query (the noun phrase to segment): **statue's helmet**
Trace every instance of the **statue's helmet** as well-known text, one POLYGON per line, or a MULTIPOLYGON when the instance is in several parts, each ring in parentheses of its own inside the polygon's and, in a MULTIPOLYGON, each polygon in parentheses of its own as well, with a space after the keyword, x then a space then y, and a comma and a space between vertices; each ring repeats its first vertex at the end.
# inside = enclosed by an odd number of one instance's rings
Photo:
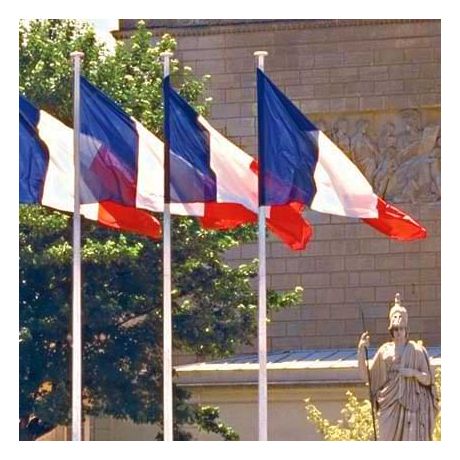
POLYGON ((392 330, 394 328, 403 328, 408 329, 408 315, 407 311, 405 307, 401 305, 400 300, 400 295, 398 292, 395 296, 394 304, 391 308, 389 312, 389 325, 388 330, 392 330))

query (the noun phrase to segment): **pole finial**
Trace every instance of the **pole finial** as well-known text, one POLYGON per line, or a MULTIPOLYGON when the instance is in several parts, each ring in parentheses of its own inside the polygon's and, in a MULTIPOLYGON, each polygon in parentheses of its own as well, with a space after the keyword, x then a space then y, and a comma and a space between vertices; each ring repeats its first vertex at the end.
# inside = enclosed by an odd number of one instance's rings
POLYGON ((173 55, 174 53, 170 51, 163 51, 165 52, 161 52, 160 55, 163 59, 163 63, 164 69, 163 68, 164 77, 168 77, 170 74, 170 59, 173 55))
POLYGON ((70 53, 70 57, 73 59, 79 59, 84 57, 84 52, 78 51, 74 51, 70 53))
POLYGON ((254 51, 254 55, 257 59, 257 67, 261 70, 263 71, 264 69, 264 62, 265 58, 268 54, 268 52, 266 51, 256 51, 255 53, 254 51))
POLYGON ((399 292, 395 294, 394 303, 394 305, 396 305, 400 306, 400 294, 399 292))

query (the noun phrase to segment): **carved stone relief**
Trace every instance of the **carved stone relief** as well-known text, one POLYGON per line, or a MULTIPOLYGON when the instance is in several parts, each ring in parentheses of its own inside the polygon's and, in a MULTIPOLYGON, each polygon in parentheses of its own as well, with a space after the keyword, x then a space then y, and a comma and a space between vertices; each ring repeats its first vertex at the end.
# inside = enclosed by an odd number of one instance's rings
POLYGON ((332 131, 332 140, 348 155, 350 155, 350 151, 351 147, 350 138, 348 133, 349 131, 349 125, 348 120, 344 118, 340 118, 334 123, 332 131))
POLYGON ((422 127, 420 111, 412 109, 401 111, 392 121, 386 121, 379 129, 378 134, 374 134, 370 120, 361 117, 352 125, 351 121, 345 118, 339 118, 328 125, 324 120, 317 120, 316 125, 324 132, 345 152, 373 186, 376 194, 391 202, 416 202, 421 201, 428 202, 439 201, 441 193, 441 134, 439 125, 430 125, 422 127))
POLYGON ((376 145, 369 135, 369 121, 361 118, 356 124, 356 131, 351 140, 351 159, 360 169, 370 182, 373 182, 377 166, 378 155, 379 153, 376 145))

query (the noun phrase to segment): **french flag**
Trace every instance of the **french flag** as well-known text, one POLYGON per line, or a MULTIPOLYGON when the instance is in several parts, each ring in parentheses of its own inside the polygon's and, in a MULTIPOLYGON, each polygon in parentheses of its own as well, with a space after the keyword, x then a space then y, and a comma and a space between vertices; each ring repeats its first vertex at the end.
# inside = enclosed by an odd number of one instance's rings
MULTIPOLYGON (((166 139, 171 149, 168 168, 170 186, 165 198, 165 147, 163 142, 136 120, 124 112, 122 108, 81 75, 80 79, 81 97, 80 101, 81 117, 80 156, 81 166, 81 199, 85 206, 108 201, 123 206, 163 213, 165 200, 170 203, 171 214, 197 217, 204 228, 220 230, 233 229, 240 225, 257 221, 258 203, 258 187, 257 166, 253 159, 222 136, 200 117, 201 124, 196 124, 198 116, 179 95, 165 93, 165 117, 171 121, 166 124, 166 139)), ((296 204, 273 206, 267 225, 279 238, 293 249, 304 249, 311 236, 313 230, 302 217, 300 207, 296 204)))
POLYGON ((425 238, 427 233, 421 225, 402 211, 386 202, 374 193, 372 187, 360 171, 336 145, 308 119, 299 110, 270 80, 261 70, 257 68, 257 87, 259 134, 260 150, 259 154, 261 182, 261 205, 281 205, 289 203, 303 204, 314 210, 319 212, 362 219, 367 224, 391 238, 406 241, 425 238))
MULTIPOLYGON (((164 209, 164 143, 135 119, 127 114, 120 106, 81 75, 80 80, 81 95, 80 99, 81 121, 80 153, 81 169, 81 203, 89 204, 103 202, 107 200, 125 206, 161 213, 164 209)), ((179 215, 203 215, 203 203, 185 204, 177 202, 171 205, 171 213, 179 215)))
MULTIPOLYGON (((208 229, 232 229, 244 224, 256 222, 259 204, 258 189, 258 166, 255 160, 219 133, 182 98, 170 85, 170 77, 165 77, 163 86, 165 105, 165 134, 169 149, 170 203, 195 204, 202 203, 203 211, 199 218, 201 225, 208 229)), ((312 228, 301 214, 303 206, 296 203, 271 206, 267 208, 267 225, 272 232, 293 250, 303 250, 312 235, 312 228)))
MULTIPOLYGON (((46 112, 38 109, 34 106, 24 97, 20 94, 19 101, 19 113, 20 129, 19 133, 20 155, 20 203, 41 204, 61 211, 74 212, 74 167, 73 144, 73 130, 69 128, 46 112)), ((158 220, 147 212, 133 208, 107 198, 100 201, 95 201, 81 205, 81 214, 87 218, 114 229, 130 231, 153 238, 161 238, 161 226, 158 220)))

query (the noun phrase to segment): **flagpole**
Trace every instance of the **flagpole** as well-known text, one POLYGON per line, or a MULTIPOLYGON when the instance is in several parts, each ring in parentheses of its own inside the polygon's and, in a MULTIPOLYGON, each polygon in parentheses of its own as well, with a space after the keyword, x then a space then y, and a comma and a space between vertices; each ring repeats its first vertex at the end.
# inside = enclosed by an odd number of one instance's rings
MULTIPOLYGON (((365 358, 367 374, 368 382, 369 395, 369 399, 371 406, 372 423, 373 425, 374 441, 377 441, 376 421, 374 409, 374 399, 372 393, 372 389, 371 376, 369 366, 369 361, 368 350, 367 346, 364 346, 365 354, 365 358)), ((364 314, 362 309, 360 306, 360 310, 362 325, 362 330, 367 331, 365 325, 364 314)))
POLYGON ((81 226, 80 203, 80 144, 79 140, 80 130, 80 66, 84 53, 76 51, 70 54, 73 63, 74 73, 73 109, 74 127, 74 137, 73 141, 74 157, 74 201, 73 224, 73 261, 72 284, 72 441, 81 441, 82 415, 82 321, 81 298, 81 226))
MULTIPOLYGON (((267 441, 268 437, 268 425, 267 420, 268 416, 268 412, 267 408, 268 404, 267 379, 267 346, 266 295, 266 209, 263 203, 262 196, 261 177, 259 174, 259 197, 258 220, 258 239, 259 269, 258 302, 258 359, 259 363, 258 384, 258 441, 267 441)), ((257 60, 257 66, 260 70, 264 71, 264 59, 269 53, 265 51, 257 51, 253 53, 257 60)), ((259 136, 259 146, 260 144, 260 134, 259 136)))
MULTIPOLYGON (((164 178, 164 202, 163 225, 163 332, 163 403, 164 441, 173 441, 173 405, 172 382, 172 324, 171 301, 171 224, 170 201, 170 178, 169 155, 169 144, 165 135, 164 178)), ((159 55, 164 58, 164 77, 169 76, 170 70, 170 59, 173 54, 172 52, 163 52, 159 55)))

